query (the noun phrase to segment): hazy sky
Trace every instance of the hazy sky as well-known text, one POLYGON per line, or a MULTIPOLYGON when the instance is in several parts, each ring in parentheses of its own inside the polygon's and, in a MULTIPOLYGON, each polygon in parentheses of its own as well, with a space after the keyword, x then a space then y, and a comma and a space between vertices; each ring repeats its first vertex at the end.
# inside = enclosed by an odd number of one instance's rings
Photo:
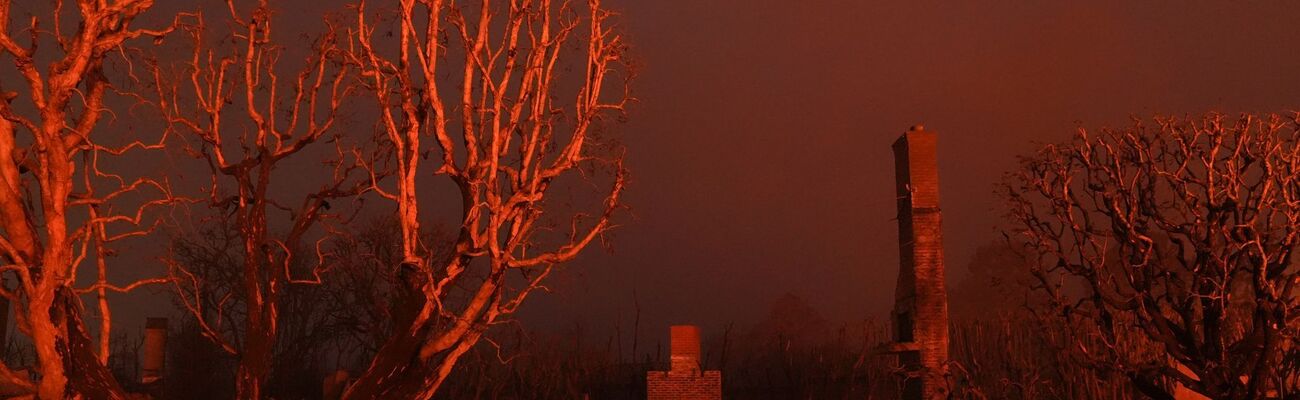
POLYGON ((656 334, 665 322, 695 322, 712 328, 729 321, 744 325, 763 317, 772 301, 787 291, 802 297, 832 320, 851 320, 884 315, 891 303, 898 256, 890 143, 916 122, 938 133, 946 253, 950 281, 960 278, 975 247, 992 239, 1001 213, 991 187, 1036 142, 1066 140, 1077 126, 1124 125, 1130 115, 1177 114, 1240 110, 1283 111, 1297 108, 1300 92, 1300 31, 1294 28, 1300 4, 1277 2, 883 2, 811 0, 665 1, 606 1, 621 11, 636 54, 644 65, 636 88, 641 101, 624 132, 634 181, 627 198, 637 216, 617 232, 613 253, 590 252, 574 265, 558 293, 527 308, 525 320, 588 321, 598 329, 620 316, 626 327, 633 316, 633 293, 640 302, 643 325, 656 334))
MULTIPOLYGON (((630 325, 635 301, 640 304, 643 334, 662 334, 667 323, 690 322, 712 329, 730 321, 745 326, 763 317, 772 301, 787 291, 799 295, 830 319, 844 321, 883 316, 891 303, 898 256, 890 143, 911 125, 921 123, 938 132, 943 216, 950 280, 960 279, 975 248, 993 239, 1001 211, 991 187, 1034 142, 1066 140, 1076 126, 1125 125, 1130 115, 1177 114, 1240 110, 1281 111, 1297 108, 1300 92, 1300 31, 1294 26, 1300 3, 1266 2, 896 2, 806 0, 605 0, 606 6, 617 9, 641 69, 635 88, 640 101, 621 130, 633 179, 625 197, 632 210, 614 235, 612 252, 592 249, 552 282, 553 294, 531 297, 520 318, 539 326, 566 327, 577 321, 596 331, 611 329, 617 318, 630 325)), ((318 30, 314 11, 340 11, 344 0, 276 1, 287 24, 277 29, 291 39, 297 24, 318 30)), ((217 0, 159 3, 152 21, 169 20, 169 12, 195 4, 220 5, 217 0)), ((158 302, 135 297, 124 303, 156 307, 158 302)))

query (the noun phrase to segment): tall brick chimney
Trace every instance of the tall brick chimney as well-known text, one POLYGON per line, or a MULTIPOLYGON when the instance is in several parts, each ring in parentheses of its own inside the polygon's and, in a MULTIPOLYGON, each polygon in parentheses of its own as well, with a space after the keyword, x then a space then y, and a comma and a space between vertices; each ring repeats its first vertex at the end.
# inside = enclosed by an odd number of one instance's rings
POLYGON ((165 363, 167 335, 167 318, 147 318, 143 346, 143 354, 141 360, 141 383, 148 384, 161 380, 165 363))
POLYGON ((918 125, 902 135, 893 145, 895 158, 900 258, 900 265, 893 313, 894 339, 898 346, 900 359, 913 375, 904 386, 903 399, 935 399, 945 397, 943 376, 948 356, 948 316, 943 257, 942 234, 936 149, 937 136, 918 125))
POLYGON ((647 371, 647 400, 721 400, 721 371, 703 371, 701 365, 700 329, 692 325, 675 325, 670 327, 670 351, 671 355, 669 371, 647 371))

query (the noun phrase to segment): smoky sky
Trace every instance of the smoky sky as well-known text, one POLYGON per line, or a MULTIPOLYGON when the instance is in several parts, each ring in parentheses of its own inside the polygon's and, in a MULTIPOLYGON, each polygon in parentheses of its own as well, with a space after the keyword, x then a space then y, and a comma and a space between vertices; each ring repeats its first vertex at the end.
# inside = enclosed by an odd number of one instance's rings
POLYGON ((1002 212, 992 187, 1034 144, 1067 140, 1077 128, 1127 125, 1130 117, 1212 112, 1295 110, 1300 90, 1299 34, 1291 18, 1299 9, 1291 3, 1131 2, 904 2, 747 0, 743 1, 622 1, 608 4, 619 10, 642 68, 636 86, 640 102, 624 131, 634 181, 627 198, 635 214, 617 233, 610 253, 591 252, 569 268, 570 280, 528 310, 525 319, 630 326, 638 303, 643 326, 656 333, 666 323, 689 322, 715 328, 732 321, 742 326, 763 317, 774 299, 787 291, 800 296, 833 321, 883 317, 892 302, 898 259, 890 143, 911 125, 920 123, 939 134, 941 196, 949 282, 959 281, 975 248, 995 239, 1002 212))
MULTIPOLYGON (((624 198, 631 211, 622 215, 606 249, 591 248, 548 285, 552 292, 533 296, 518 317, 531 326, 558 329, 580 325, 596 333, 631 324, 639 309, 641 334, 658 334, 670 323, 696 323, 711 331, 727 323, 748 325, 762 318, 772 302, 787 291, 801 297, 831 321, 850 321, 883 317, 892 302, 898 259, 891 143, 910 126, 920 123, 939 134, 940 188, 949 282, 959 282, 976 247, 994 240, 1002 211, 992 185, 1036 144, 1067 140, 1076 128, 1126 125, 1131 116, 1180 115, 1210 111, 1288 111, 1300 101, 1300 34, 1294 23, 1300 4, 1276 2, 1025 2, 693 0, 605 0, 605 5, 617 11, 637 67, 636 102, 626 122, 613 127, 626 147, 631 181, 624 198)), ((283 37, 292 41, 321 30, 319 15, 344 11, 345 0, 275 1, 283 37)), ((144 315, 160 313, 156 292, 117 297, 126 308, 117 319, 127 326, 141 326, 144 315)), ((168 21, 172 12, 192 6, 220 8, 222 1, 160 2, 147 21, 168 21)))

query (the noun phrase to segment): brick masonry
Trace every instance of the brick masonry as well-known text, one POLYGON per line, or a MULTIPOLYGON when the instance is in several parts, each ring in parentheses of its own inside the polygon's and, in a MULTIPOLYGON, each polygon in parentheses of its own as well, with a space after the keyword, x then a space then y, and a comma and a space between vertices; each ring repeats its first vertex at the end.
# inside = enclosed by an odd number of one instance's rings
POLYGON ((722 399, 721 390, 721 371, 704 371, 700 374, 679 375, 666 371, 652 371, 647 373, 647 394, 649 400, 718 400, 722 399))
POLYGON ((690 325, 675 325, 670 328, 670 344, 671 362, 669 371, 651 371, 647 373, 647 399, 652 400, 721 400, 721 371, 702 371, 700 360, 700 335, 698 327, 690 325))
POLYGON ((945 397, 942 379, 948 356, 948 314, 944 270, 936 143, 936 135, 917 126, 907 132, 894 143, 899 231, 900 265, 893 315, 895 343, 913 343, 916 350, 900 354, 901 361, 917 372, 918 378, 909 379, 904 389, 904 399, 932 399, 945 397))
POLYGON ((676 325, 670 327, 670 372, 677 374, 698 374, 701 368, 700 363, 700 336, 698 327, 691 325, 676 325))

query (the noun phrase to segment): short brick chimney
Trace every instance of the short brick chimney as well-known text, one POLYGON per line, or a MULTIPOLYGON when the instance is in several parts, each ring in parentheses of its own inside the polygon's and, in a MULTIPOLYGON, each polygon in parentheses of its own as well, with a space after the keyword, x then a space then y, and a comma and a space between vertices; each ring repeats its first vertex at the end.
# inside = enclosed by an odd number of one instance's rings
POLYGON ((165 365, 168 318, 147 318, 143 344, 143 352, 141 360, 141 383, 148 384, 161 380, 165 365))
POLYGON ((651 371, 647 373, 647 399, 652 400, 721 400, 721 371, 702 371, 700 332, 698 327, 693 325, 675 325, 670 327, 670 371, 651 371))
POLYGON ((670 327, 670 347, 671 353, 670 374, 679 375, 683 374, 698 375, 701 369, 700 358, 701 353, 699 327, 691 325, 675 325, 670 327))

